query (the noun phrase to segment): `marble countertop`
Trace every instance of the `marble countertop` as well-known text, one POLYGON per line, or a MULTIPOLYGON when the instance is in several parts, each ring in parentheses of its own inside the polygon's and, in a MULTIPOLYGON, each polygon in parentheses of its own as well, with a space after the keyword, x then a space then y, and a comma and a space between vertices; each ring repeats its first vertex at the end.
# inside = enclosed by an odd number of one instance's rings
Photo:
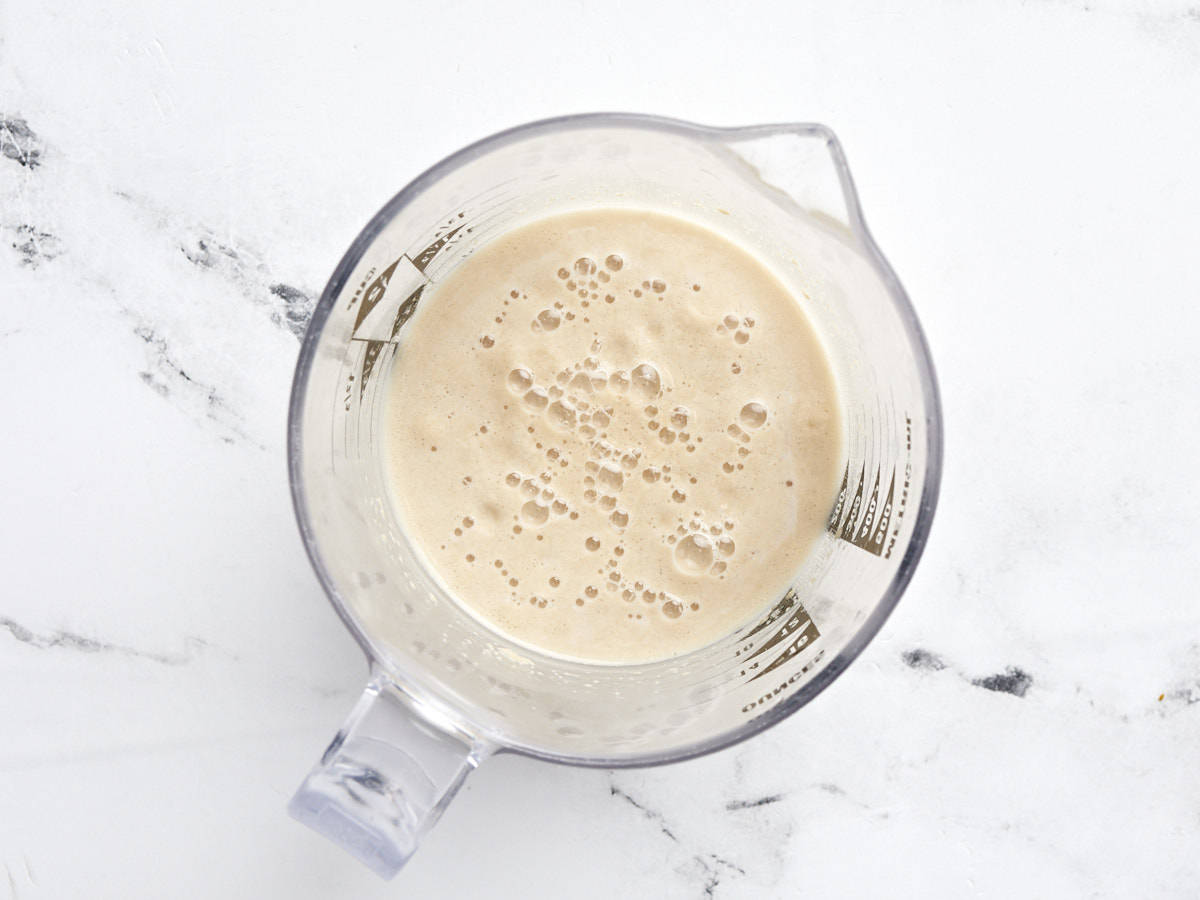
POLYGON ((1198 533, 1200 234, 1200 13, 1192 2, 841 4, 836 11, 732 16, 728 3, 374 5, 370 7, 126 2, 104 9, 54 0, 0 10, 0 558, 0 898, 265 897, 1193 897, 1200 893, 1200 615, 1193 536, 1198 533), (295 530, 283 460, 286 402, 300 333, 328 274, 365 220, 415 173, 472 139, 525 120, 589 109, 635 109, 717 124, 814 119, 834 127, 845 146, 871 227, 918 307, 939 367, 947 421, 946 473, 931 542, 903 603, 856 665, 800 714, 749 742, 697 761, 653 770, 590 771, 501 756, 474 775, 408 868, 389 884, 286 816, 285 803, 360 693, 366 666, 319 589, 295 530))

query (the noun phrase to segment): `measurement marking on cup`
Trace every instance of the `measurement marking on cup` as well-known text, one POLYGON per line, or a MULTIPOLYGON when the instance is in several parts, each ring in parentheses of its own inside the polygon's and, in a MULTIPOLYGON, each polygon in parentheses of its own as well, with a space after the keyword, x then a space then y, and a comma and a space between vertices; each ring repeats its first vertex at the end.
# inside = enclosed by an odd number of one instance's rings
POLYGON ((881 499, 885 466, 881 463, 875 467, 872 487, 867 491, 868 469, 864 460, 851 497, 850 465, 848 461, 826 529, 835 537, 885 559, 889 558, 898 537, 911 483, 912 418, 905 415, 905 444, 906 458, 898 503, 896 499, 898 469, 894 464, 887 482, 886 495, 881 499))

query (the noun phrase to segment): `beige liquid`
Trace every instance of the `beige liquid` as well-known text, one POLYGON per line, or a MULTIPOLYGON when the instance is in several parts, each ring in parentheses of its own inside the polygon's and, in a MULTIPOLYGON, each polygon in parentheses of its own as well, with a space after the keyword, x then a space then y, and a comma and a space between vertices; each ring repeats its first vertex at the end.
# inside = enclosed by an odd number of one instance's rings
POLYGON ((780 598, 825 526, 837 484, 842 428, 834 378, 801 302, 745 249, 707 229, 667 215, 639 210, 599 209, 556 216, 505 233, 467 259, 427 297, 409 326, 394 367, 386 411, 388 473, 402 525, 454 596, 500 632, 553 654, 599 662, 636 662, 675 656, 719 639, 780 598))

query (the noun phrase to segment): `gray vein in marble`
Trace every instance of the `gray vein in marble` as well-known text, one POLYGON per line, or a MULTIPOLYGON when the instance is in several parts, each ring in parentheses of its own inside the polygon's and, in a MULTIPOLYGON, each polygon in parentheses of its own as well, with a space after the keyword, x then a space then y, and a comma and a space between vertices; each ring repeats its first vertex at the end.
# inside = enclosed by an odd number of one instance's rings
MULTIPOLYGON (((185 241, 180 246, 180 251, 189 262, 201 269, 212 273, 232 284, 253 304, 270 307, 269 315, 273 323, 287 330, 298 339, 302 338, 316 302, 311 294, 299 288, 272 278, 270 271, 256 253, 244 247, 239 250, 216 239, 207 229, 203 236, 185 241)), ((122 198, 137 203, 129 194, 119 194, 122 198)))
MULTIPOLYGON (((150 326, 144 323, 136 325, 133 332, 147 345, 149 369, 139 371, 139 379, 163 398, 169 398, 176 392, 185 393, 204 408, 206 417, 232 432, 235 437, 245 440, 262 449, 262 445, 250 439, 244 427, 242 418, 229 404, 214 385, 207 384, 192 377, 173 357, 167 341, 150 326)), ((222 436, 223 441, 230 444, 234 443, 234 437, 227 434, 222 436)))
POLYGON ((727 802, 725 807, 727 811, 737 811, 756 808, 776 803, 783 799, 783 794, 775 794, 762 797, 752 800, 736 800, 727 802))
POLYGON ((25 118, 10 116, 0 113, 0 155, 17 163, 22 166, 31 170, 35 169, 40 165, 44 146, 40 139, 29 126, 25 118))
POLYGON ((191 662, 199 652, 212 648, 211 644, 203 639, 195 637, 186 637, 185 642, 188 648, 185 652, 173 654, 157 653, 99 640, 63 630, 57 630, 48 634, 39 634, 22 625, 11 618, 0 616, 0 629, 5 629, 18 642, 39 650, 58 649, 75 651, 87 654, 112 654, 141 659, 169 666, 179 666, 191 662))
MULTIPOLYGON (((712 898, 725 875, 732 873, 745 877, 746 871, 741 866, 712 852, 692 853, 686 864, 677 871, 686 874, 689 870, 703 881, 702 890, 705 897, 712 898)), ((635 809, 648 821, 657 826, 660 832, 675 844, 682 847, 683 843, 673 830, 669 827, 663 814, 648 807, 634 798, 627 792, 610 782, 610 795, 620 798, 635 809)))
POLYGON ((62 245, 58 238, 52 234, 41 230, 30 224, 23 224, 5 228, 15 238, 10 245, 19 254, 21 266, 36 269, 43 263, 53 260, 62 254, 62 245))
POLYGON ((270 293, 282 299, 285 305, 283 313, 283 319, 284 323, 298 339, 302 339, 312 314, 315 302, 308 294, 294 287, 281 283, 276 283, 269 286, 270 293))
POLYGON ((1007 693, 1019 697, 1024 697, 1032 684, 1033 680, 1028 673, 1018 667, 1008 666, 1004 672, 972 680, 973 685, 992 691, 1007 693))
POLYGON ((925 649, 917 648, 902 653, 901 658, 904 663, 911 668, 937 671, 946 668, 946 664, 941 657, 925 649))
POLYGON ((678 843, 679 839, 666 825, 662 814, 649 809, 614 784, 610 784, 610 794, 621 798, 640 812, 645 818, 659 826, 660 832, 674 842, 678 843))
POLYGON ((696 855, 694 859, 704 871, 705 879, 702 890, 705 897, 710 898, 715 897, 716 888, 720 885, 722 876, 728 872, 733 872, 743 876, 746 874, 745 870, 736 864, 715 854, 710 853, 703 856, 696 855))
POLYGON ((1183 669, 1188 673, 1159 695, 1157 701, 1158 711, 1160 715, 1200 704, 1200 643, 1194 643, 1189 645, 1181 662, 1183 669))
MULTIPOLYGON (((985 676, 969 678, 956 670, 955 673, 968 680, 973 686, 995 692, 1005 693, 1023 699, 1034 682, 1032 675, 1017 666, 1007 666, 1004 671, 985 676)), ((933 672, 938 672, 952 668, 943 657, 923 648, 914 648, 900 653, 900 658, 905 665, 912 669, 933 672)))

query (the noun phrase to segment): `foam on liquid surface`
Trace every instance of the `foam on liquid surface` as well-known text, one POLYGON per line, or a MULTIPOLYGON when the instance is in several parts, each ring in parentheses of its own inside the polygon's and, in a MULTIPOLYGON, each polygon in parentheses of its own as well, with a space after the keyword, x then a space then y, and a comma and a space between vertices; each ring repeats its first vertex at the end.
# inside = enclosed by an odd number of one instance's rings
POLYGON ((603 662, 637 662, 674 656, 719 639, 778 599, 823 530, 838 478, 842 425, 832 373, 800 302, 746 249, 707 229, 667 215, 640 210, 598 209, 550 217, 504 234, 479 250, 430 293, 409 325, 392 374, 386 410, 386 469, 404 529, 454 596, 497 629, 552 654, 603 662))

